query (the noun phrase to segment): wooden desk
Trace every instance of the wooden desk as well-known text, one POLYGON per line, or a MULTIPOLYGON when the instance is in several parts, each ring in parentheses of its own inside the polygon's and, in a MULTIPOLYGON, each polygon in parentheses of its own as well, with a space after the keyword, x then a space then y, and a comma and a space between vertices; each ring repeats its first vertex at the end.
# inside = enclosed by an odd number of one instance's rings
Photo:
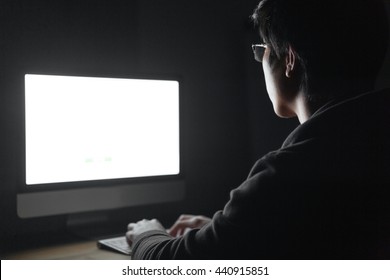
POLYGON ((34 249, 24 250, 6 255, 4 259, 9 260, 129 260, 132 258, 129 256, 114 252, 103 249, 99 249, 96 244, 96 241, 81 241, 83 242, 78 242, 60 245, 50 246, 39 248, 34 249))

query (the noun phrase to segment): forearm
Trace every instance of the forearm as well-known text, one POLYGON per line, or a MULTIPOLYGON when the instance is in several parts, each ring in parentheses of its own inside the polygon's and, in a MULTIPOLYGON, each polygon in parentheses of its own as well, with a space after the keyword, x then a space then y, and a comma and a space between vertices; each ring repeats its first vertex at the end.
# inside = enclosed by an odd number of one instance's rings
POLYGON ((186 250, 185 241, 183 237, 174 238, 165 232, 163 231, 149 231, 144 233, 137 237, 132 246, 133 254, 131 259, 189 259, 193 258, 190 253, 186 250))
POLYGON ((237 247, 241 242, 237 238, 241 230, 227 222, 223 216, 222 212, 217 212, 212 221, 200 229, 195 229, 191 230, 181 237, 174 238, 165 232, 157 230, 144 232, 135 239, 132 246, 133 252, 133 259, 228 259, 237 257, 237 247))

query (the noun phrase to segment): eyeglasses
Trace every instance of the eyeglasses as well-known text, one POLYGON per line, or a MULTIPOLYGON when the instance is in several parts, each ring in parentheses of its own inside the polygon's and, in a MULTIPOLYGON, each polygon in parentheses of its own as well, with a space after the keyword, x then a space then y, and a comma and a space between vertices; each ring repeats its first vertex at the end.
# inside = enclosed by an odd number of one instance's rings
POLYGON ((265 50, 267 47, 267 45, 265 44, 254 44, 253 43, 252 48, 254 55, 254 59, 259 62, 261 63, 262 62, 265 50))

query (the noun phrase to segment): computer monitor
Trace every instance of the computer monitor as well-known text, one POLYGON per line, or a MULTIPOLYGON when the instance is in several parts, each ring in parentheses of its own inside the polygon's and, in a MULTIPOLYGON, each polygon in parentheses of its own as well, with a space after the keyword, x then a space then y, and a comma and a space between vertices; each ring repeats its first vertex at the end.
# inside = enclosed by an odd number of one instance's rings
POLYGON ((118 208, 179 200, 183 198, 185 189, 182 161, 180 129, 180 105, 179 84, 177 80, 137 78, 123 78, 25 74, 25 182, 17 196, 17 210, 19 217, 26 218, 114 209, 118 208))

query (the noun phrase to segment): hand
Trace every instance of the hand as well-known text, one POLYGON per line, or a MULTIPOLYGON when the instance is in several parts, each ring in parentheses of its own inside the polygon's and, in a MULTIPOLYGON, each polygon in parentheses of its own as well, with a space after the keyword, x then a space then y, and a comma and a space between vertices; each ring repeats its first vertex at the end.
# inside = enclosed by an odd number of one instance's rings
POLYGON ((128 225, 126 234, 127 242, 128 242, 130 246, 136 238, 143 233, 148 231, 155 230, 161 230, 165 232, 166 232, 166 230, 157 219, 148 220, 144 219, 144 220, 139 221, 136 223, 131 223, 128 225))
POLYGON ((188 230, 196 228, 200 228, 211 221, 211 219, 207 217, 198 215, 181 215, 173 225, 168 231, 169 234, 175 237, 181 236, 187 232, 188 230))

